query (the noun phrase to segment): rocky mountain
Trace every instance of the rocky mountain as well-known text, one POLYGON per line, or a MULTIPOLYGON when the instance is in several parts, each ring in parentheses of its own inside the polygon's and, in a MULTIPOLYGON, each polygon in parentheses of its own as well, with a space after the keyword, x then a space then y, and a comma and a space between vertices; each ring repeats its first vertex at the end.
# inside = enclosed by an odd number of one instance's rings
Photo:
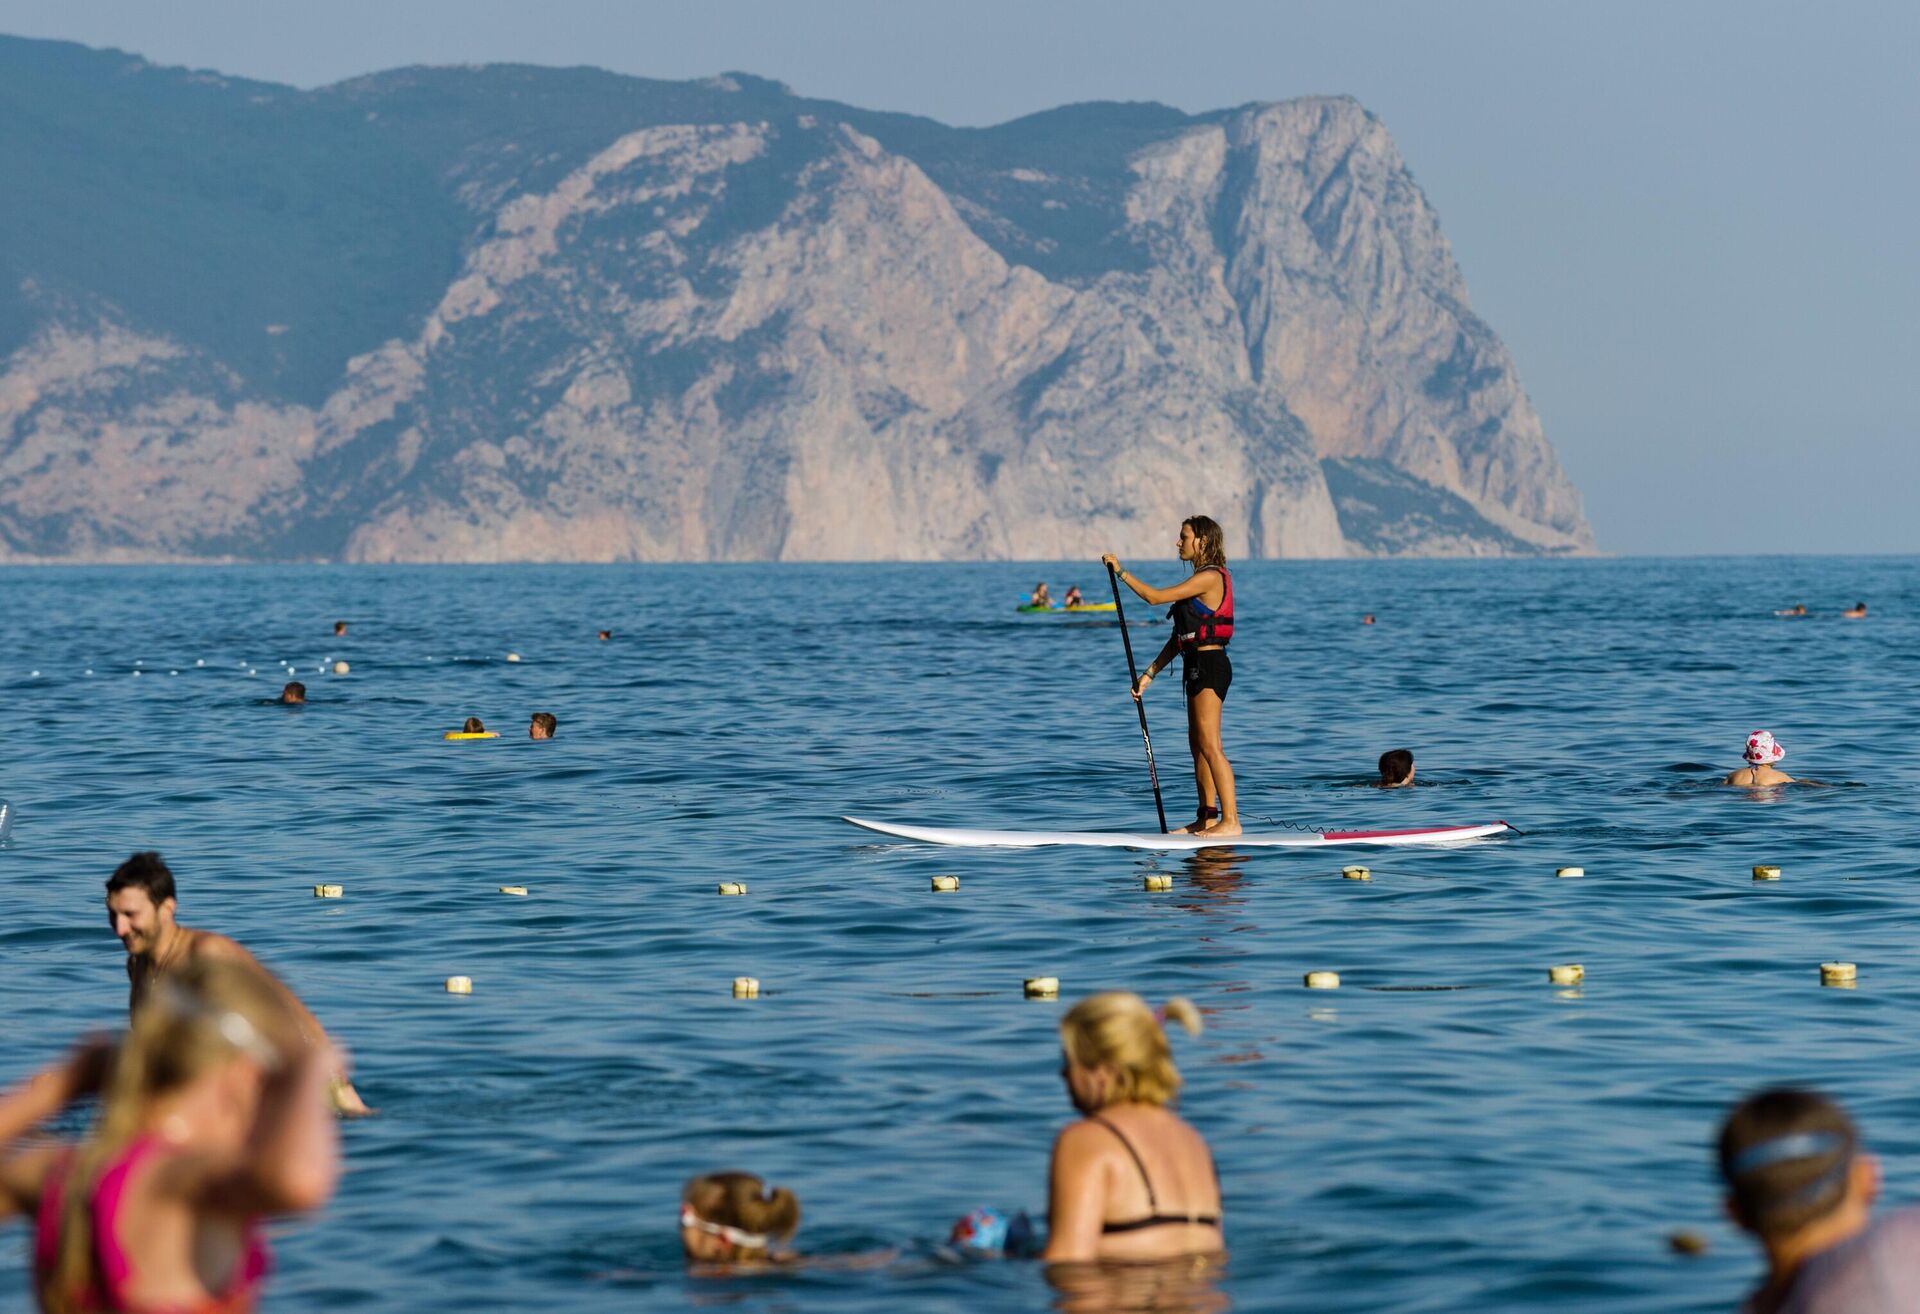
POLYGON ((1102 548, 1162 554, 1180 518, 1201 510, 1222 521, 1237 556, 1586 552, 1592 535, 1501 342, 1473 311, 1437 219, 1380 122, 1349 98, 1310 98, 1189 116, 1159 105, 1078 105, 979 130, 814 100, 742 74, 685 84, 522 66, 397 70, 310 92, 152 65, 118 52, 0 39, 0 559, 666 560, 1080 557, 1102 548))

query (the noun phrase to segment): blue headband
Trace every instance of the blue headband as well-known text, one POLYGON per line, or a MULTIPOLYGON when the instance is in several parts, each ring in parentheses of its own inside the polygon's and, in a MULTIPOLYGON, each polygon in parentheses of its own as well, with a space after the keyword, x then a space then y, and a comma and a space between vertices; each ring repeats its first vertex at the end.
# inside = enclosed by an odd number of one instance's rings
POLYGON ((1730 1179, 1744 1176, 1752 1172, 1786 1162, 1822 1156, 1846 1146, 1847 1138, 1838 1131, 1793 1133, 1748 1147, 1729 1161, 1726 1172, 1730 1179))

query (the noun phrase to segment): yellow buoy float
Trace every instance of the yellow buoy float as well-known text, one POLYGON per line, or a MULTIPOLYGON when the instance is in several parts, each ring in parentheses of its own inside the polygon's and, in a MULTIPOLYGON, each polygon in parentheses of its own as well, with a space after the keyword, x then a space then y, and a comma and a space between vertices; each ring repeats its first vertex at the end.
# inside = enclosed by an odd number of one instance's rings
POLYGON ((344 891, 342 884, 318 884, 313 887, 313 894, 315 898, 332 899, 338 899, 343 897, 344 891))

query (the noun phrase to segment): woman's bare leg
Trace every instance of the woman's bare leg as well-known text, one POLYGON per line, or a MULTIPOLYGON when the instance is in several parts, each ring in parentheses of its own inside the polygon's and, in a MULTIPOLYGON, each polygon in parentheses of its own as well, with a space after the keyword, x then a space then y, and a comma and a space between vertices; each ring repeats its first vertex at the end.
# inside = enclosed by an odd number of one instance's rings
MULTIPOLYGON (((1189 747, 1193 757, 1199 808, 1218 808, 1217 797, 1210 768, 1202 752, 1202 738, 1198 727, 1196 705, 1190 699, 1187 704, 1189 747)), ((1211 818, 1205 821, 1197 819, 1188 825, 1177 828, 1173 833, 1180 834, 1197 833, 1213 823, 1211 818)))
POLYGON ((1220 818, 1197 833, 1227 837, 1240 834, 1233 772, 1222 747, 1220 728, 1222 700, 1212 689, 1202 689, 1189 700, 1190 734, 1195 753, 1196 777, 1203 781, 1203 791, 1217 791, 1220 818))

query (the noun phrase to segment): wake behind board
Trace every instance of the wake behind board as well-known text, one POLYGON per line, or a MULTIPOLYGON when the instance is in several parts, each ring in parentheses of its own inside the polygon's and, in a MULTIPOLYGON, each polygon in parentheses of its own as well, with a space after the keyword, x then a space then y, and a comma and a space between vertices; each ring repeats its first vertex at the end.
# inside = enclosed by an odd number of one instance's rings
POLYGON ((956 847, 1032 848, 1050 846, 1075 846, 1177 851, 1225 847, 1270 848, 1306 848, 1336 846, 1446 846, 1466 843, 1507 833, 1513 829, 1503 821, 1468 826, 1362 831, 1290 832, 1247 833, 1230 838, 1152 833, 1047 831, 1020 831, 904 826, 847 816, 842 819, 855 826, 895 838, 956 847))

